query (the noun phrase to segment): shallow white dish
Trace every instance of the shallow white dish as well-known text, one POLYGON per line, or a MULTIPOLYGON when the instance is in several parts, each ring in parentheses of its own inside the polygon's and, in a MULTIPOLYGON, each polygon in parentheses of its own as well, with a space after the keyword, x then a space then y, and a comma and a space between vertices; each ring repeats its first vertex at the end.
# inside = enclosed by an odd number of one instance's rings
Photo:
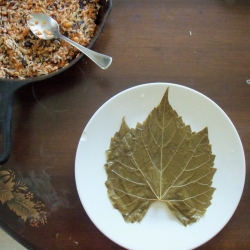
POLYGON ((90 218, 100 231, 113 241, 125 248, 136 250, 169 249, 173 250, 178 249, 193 249, 203 244, 216 235, 226 224, 234 213, 242 194, 245 180, 245 156, 240 138, 232 122, 220 107, 207 97, 196 91, 180 85, 167 83, 151 83, 133 87, 118 94, 105 103, 92 117, 85 128, 80 139, 76 155, 75 172, 77 189, 84 208, 90 218), (213 179, 213 185, 216 189, 213 196, 212 203, 203 217, 195 223, 185 227, 172 215, 165 204, 156 203, 151 206, 141 222, 132 224, 126 223, 118 210, 114 209, 108 197, 105 183, 107 176, 104 167, 106 160, 105 152, 109 147, 111 138, 120 127, 123 116, 130 127, 135 127, 137 122, 143 122, 153 108, 159 104, 167 87, 169 87, 169 101, 171 105, 183 119, 185 123, 190 125, 192 130, 197 132, 208 126, 209 138, 212 148, 212 152, 216 155, 214 167, 218 169, 213 179))

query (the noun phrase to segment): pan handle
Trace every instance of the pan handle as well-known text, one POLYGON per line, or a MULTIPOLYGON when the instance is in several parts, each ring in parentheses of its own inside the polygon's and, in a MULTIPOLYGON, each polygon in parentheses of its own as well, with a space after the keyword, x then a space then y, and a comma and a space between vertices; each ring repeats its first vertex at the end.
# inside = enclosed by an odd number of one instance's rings
MULTIPOLYGON (((0 165, 1 165, 7 162, 9 158, 11 153, 12 143, 12 101, 13 103, 15 89, 13 89, 10 85, 8 86, 4 84, 1 83, 0 100, 0 126, 2 137, 2 151, 0 155, 0 165)), ((10 84, 12 83, 7 83, 10 84)))

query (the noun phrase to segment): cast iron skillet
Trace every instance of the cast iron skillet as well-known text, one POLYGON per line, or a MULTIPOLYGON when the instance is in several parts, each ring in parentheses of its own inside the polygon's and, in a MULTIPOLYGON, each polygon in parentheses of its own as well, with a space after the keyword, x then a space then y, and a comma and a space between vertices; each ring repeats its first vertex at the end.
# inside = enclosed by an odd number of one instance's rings
MULTIPOLYGON (((12 104, 16 91, 23 86, 33 82, 40 81, 50 78, 62 72, 70 67, 83 58, 84 54, 82 54, 70 62, 68 66, 60 69, 56 72, 43 76, 28 78, 23 80, 19 79, 8 79, 0 78, 0 130, 2 133, 2 151, 0 157, 0 163, 1 165, 7 162, 10 156, 12 145, 12 128, 11 130, 12 122, 12 104)), ((107 18, 111 10, 112 6, 112 0, 100 0, 101 7, 99 13, 97 21, 96 20, 97 25, 94 36, 91 41, 91 42, 88 46, 89 49, 95 42, 99 36, 103 28, 107 18)))

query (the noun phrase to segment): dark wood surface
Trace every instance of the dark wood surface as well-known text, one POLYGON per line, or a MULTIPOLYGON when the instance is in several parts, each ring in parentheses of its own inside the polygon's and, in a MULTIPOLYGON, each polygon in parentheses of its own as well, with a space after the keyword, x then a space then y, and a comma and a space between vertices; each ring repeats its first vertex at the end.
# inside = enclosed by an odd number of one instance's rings
POLYGON ((93 49, 113 57, 113 63, 108 70, 103 71, 86 58, 61 74, 50 79, 25 86, 17 92, 13 105, 13 149, 10 159, 0 170, 8 170, 9 176, 21 190, 20 182, 24 184, 24 190, 19 191, 31 202, 43 205, 40 211, 46 212, 47 223, 43 224, 20 216, 6 202, 0 205, 0 218, 4 227, 10 234, 27 247, 31 249, 109 249, 117 250, 122 248, 114 243, 101 233, 90 220, 85 212, 79 199, 75 184, 74 167, 77 145, 83 129, 91 117, 100 106, 116 94, 130 87, 145 83, 156 82, 167 82, 179 84, 192 88, 206 95, 219 105, 227 114, 234 124, 241 138, 246 158, 246 182, 241 200, 234 214, 226 226, 213 238, 197 249, 250 249, 250 243, 250 94, 250 86, 247 82, 250 77, 250 1, 216 0, 113 0, 113 7, 104 29, 93 49))

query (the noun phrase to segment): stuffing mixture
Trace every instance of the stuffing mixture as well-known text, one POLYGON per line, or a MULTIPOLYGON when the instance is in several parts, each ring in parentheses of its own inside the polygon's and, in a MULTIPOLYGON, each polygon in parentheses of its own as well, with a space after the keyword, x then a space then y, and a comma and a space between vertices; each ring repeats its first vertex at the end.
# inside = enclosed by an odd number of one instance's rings
POLYGON ((11 0, 0 0, 0 78, 18 78, 22 79, 32 77, 48 74, 68 65, 70 61, 80 54, 78 50, 64 41, 59 39, 43 40, 36 37, 27 27, 27 23, 30 18, 30 13, 34 12, 48 14, 59 23, 61 33, 65 36, 84 46, 88 45, 94 33, 96 26, 95 22, 100 7, 99 0, 11 0))

